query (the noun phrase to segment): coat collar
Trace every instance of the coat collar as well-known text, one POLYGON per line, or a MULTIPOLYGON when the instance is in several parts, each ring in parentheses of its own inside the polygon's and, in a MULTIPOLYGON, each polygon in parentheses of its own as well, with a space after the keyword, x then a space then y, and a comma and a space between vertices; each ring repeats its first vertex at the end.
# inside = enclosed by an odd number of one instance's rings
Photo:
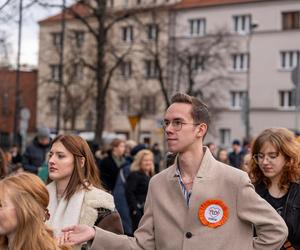
MULTIPOLYGON (((211 178, 215 177, 215 168, 217 161, 218 160, 215 160, 210 151, 205 145, 203 148, 203 150, 204 154, 198 171, 196 176, 199 178, 203 179, 204 178, 211 178)), ((169 168, 168 179, 171 180, 175 180, 177 181, 178 174, 176 172, 177 167, 178 167, 177 163, 178 159, 178 154, 175 159, 175 163, 171 166, 169 168)))

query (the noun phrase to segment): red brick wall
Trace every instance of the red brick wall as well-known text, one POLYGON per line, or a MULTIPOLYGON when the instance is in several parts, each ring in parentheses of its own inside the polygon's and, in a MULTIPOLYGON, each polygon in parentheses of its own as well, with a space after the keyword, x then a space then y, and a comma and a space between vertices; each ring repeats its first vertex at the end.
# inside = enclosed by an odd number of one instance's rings
MULTIPOLYGON (((3 132, 12 133, 13 129, 15 109, 16 81, 16 71, 4 69, 0 69, 0 131, 3 132), (3 101, 6 99, 8 101, 3 101)), ((36 120, 37 94, 37 70, 31 71, 21 71, 20 74, 20 101, 20 105, 29 109, 31 114, 29 122, 28 132, 35 132, 36 120)))

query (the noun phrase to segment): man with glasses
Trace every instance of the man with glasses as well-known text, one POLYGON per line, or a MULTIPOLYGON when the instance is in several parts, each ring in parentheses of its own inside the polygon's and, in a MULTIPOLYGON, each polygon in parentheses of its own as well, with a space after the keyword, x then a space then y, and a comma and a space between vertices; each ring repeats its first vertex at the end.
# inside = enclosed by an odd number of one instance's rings
POLYGON ((121 236, 96 228, 95 229, 82 225, 70 227, 64 230, 64 242, 73 244, 93 239, 91 249, 98 250, 115 250, 119 249, 126 250, 182 250, 205 249, 233 250, 268 249, 279 249, 287 235, 287 229, 284 222, 270 205, 256 194, 246 173, 231 167, 215 160, 207 147, 203 147, 203 141, 209 126, 210 118, 207 106, 194 97, 181 93, 174 95, 168 108, 165 113, 163 124, 169 151, 177 154, 174 164, 151 179, 145 206, 144 215, 133 237, 121 236), (257 237, 253 238, 253 225, 256 229, 257 237))

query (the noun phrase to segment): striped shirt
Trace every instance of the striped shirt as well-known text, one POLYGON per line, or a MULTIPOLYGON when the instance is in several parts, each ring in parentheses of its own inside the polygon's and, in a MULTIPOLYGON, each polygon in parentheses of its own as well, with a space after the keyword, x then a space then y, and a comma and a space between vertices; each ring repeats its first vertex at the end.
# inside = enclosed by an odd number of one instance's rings
POLYGON ((189 201, 192 193, 192 189, 191 188, 189 192, 187 189, 186 189, 184 184, 183 181, 178 165, 177 163, 176 173, 175 176, 178 177, 179 183, 185 199, 186 201, 187 207, 189 207, 189 201))

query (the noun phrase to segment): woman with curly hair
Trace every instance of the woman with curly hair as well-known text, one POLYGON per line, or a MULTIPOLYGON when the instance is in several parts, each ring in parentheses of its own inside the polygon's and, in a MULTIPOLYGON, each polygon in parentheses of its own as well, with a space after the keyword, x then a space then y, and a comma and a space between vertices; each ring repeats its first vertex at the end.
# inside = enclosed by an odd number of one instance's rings
POLYGON ((0 249, 27 250, 46 250, 71 249, 71 247, 63 246, 59 247, 54 237, 53 232, 49 227, 45 225, 45 220, 49 219, 49 214, 47 208, 49 200, 49 195, 43 182, 35 175, 28 173, 20 173, 6 178, 0 181, 0 249))
POLYGON ((289 231, 288 240, 281 249, 293 249, 300 250, 300 186, 299 182, 300 178, 300 144, 296 141, 293 133, 287 129, 283 128, 270 128, 263 131, 255 140, 252 147, 252 158, 250 162, 250 170, 249 174, 255 186, 257 193, 269 203, 283 217, 288 227, 289 231))
MULTIPOLYGON (((96 166, 95 160, 87 142, 79 136, 70 134, 56 136, 52 142, 49 154, 48 166, 49 178, 52 182, 47 186, 50 196, 50 200, 48 208, 51 216, 48 225, 53 228, 58 235, 62 228, 75 224, 83 224, 91 226, 97 226, 109 231, 121 234, 123 231, 121 220, 119 215, 115 208, 114 201, 112 195, 104 191, 100 183, 98 170, 96 166)), ((80 249, 86 246, 76 246, 76 249, 80 249)))

